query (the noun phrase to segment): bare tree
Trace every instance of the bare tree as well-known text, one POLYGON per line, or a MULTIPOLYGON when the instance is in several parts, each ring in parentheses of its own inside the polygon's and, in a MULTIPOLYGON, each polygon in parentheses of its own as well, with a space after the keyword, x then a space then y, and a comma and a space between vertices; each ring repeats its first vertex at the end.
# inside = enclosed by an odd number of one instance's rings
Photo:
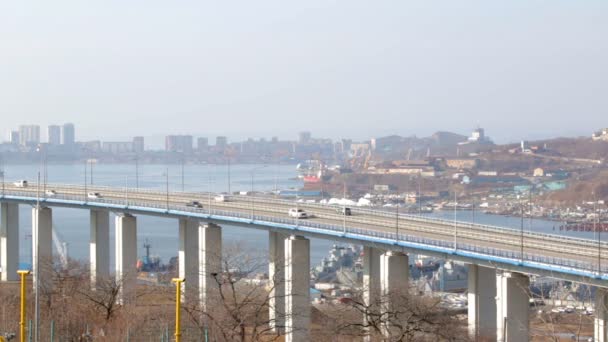
POLYGON ((334 328, 336 334, 345 336, 360 337, 369 335, 373 340, 396 341, 468 341, 467 332, 462 321, 442 307, 438 298, 414 295, 406 291, 395 291, 383 296, 377 296, 370 301, 364 301, 362 293, 357 293, 352 299, 334 304, 335 313, 331 315, 336 318, 334 328))
MULTIPOLYGON (((281 280, 269 281, 256 276, 265 273, 267 265, 267 256, 257 252, 245 249, 239 245, 227 248, 223 254, 221 272, 211 274, 214 295, 208 299, 208 308, 206 312, 196 303, 188 303, 184 306, 191 323, 198 327, 201 332, 209 334, 211 340, 224 341, 268 341, 280 338, 276 334, 272 333, 271 322, 280 329, 284 329, 283 320, 270 318, 268 313, 271 300, 271 287, 280 285, 281 280)), ((280 297, 275 300, 284 300, 284 296, 280 297)))

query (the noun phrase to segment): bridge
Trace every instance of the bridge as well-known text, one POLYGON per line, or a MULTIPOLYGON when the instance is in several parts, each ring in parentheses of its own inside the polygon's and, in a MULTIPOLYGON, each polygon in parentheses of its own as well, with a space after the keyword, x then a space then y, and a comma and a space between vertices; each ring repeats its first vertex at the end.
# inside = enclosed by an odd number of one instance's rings
POLYGON ((64 207, 90 210, 90 260, 91 286, 95 287, 96 279, 110 275, 109 241, 110 211, 116 214, 115 276, 122 284, 119 302, 127 302, 134 291, 136 279, 137 243, 137 215, 151 215, 175 218, 178 222, 179 246, 179 276, 187 279, 183 291, 198 298, 203 309, 212 296, 211 275, 221 271, 222 225, 240 226, 269 231, 269 276, 275 296, 286 300, 271 299, 270 314, 277 330, 283 326, 287 341, 308 341, 309 314, 290 315, 310 311, 309 289, 310 279, 310 236, 364 245, 364 297, 366 302, 395 290, 408 288, 408 254, 422 254, 469 264, 468 295, 469 330, 472 336, 491 336, 498 340, 523 341, 528 338, 529 297, 527 291, 530 275, 543 276, 597 286, 595 331, 596 341, 608 341, 608 328, 605 323, 608 312, 608 266, 605 262, 608 251, 606 242, 547 234, 462 222, 437 219, 364 208, 352 208, 352 215, 342 215, 335 207, 313 203, 303 203, 256 195, 233 196, 227 201, 216 201, 214 193, 163 191, 159 190, 59 184, 30 184, 27 188, 4 182, 1 191, 0 267, 2 281, 16 280, 19 251, 19 205, 32 205, 33 274, 35 283, 45 273, 39 261, 52 259, 52 207, 64 207), (304 219, 288 217, 288 210, 296 207, 305 210, 311 217, 304 219))

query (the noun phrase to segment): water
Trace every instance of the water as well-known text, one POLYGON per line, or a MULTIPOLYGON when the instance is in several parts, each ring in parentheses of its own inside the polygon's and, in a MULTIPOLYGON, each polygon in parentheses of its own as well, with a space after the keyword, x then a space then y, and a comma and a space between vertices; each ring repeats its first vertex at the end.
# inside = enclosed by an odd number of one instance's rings
MULTIPOLYGON (((252 182, 256 191, 291 188, 302 186, 301 182, 295 179, 295 165, 232 165, 229 172, 227 165, 185 165, 183 169, 183 187, 189 191, 206 191, 210 189, 215 192, 228 191, 228 181, 230 177, 230 191, 251 191, 252 182)), ((90 167, 86 174, 87 182, 99 185, 123 187, 127 185, 135 188, 136 178, 141 188, 165 189, 168 181, 170 190, 182 190, 182 165, 139 165, 137 178, 135 164, 94 164, 91 178, 90 167)), ((161 257, 164 263, 177 254, 178 242, 178 220, 151 216, 139 215, 138 220, 138 253, 141 257, 144 252, 143 245, 146 238, 152 246, 152 254, 161 257)), ((82 260, 88 260, 89 223, 89 210, 61 208, 53 208, 53 224, 61 239, 69 244, 70 257, 82 260)), ((223 231, 225 244, 240 244, 257 251, 267 251, 268 247, 267 233, 261 230, 242 228, 225 225, 223 231)), ((46 177, 49 183, 85 184, 85 168, 84 164, 51 164, 47 166, 46 177)), ((521 218, 499 216, 470 211, 457 211, 456 216, 457 220, 507 227, 520 230, 521 218)), ((31 259, 31 209, 23 204, 20 208, 20 261, 28 263, 31 259)), ((560 223, 538 219, 524 219, 524 230, 589 238, 594 238, 594 232, 571 232, 559 231, 560 223)), ((5 174, 7 182, 19 179, 36 180, 39 169, 39 165, 5 165, 5 174)), ((325 256, 335 241, 322 239, 311 239, 311 264, 316 264, 325 256)), ((450 220, 454 219, 454 211, 437 211, 429 216, 450 220)), ((114 231, 110 230, 111 247, 110 256, 114 256, 114 231)))

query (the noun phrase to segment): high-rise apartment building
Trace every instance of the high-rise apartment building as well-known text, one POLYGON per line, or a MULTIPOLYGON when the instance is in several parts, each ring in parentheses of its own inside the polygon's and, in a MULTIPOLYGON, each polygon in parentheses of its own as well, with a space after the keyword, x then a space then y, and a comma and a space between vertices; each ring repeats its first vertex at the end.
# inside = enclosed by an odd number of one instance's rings
POLYGON ((63 125, 62 130, 62 144, 65 145, 74 145, 75 141, 75 128, 74 124, 70 123, 67 123, 63 125))
POLYGON ((200 151, 206 151, 208 148, 208 138, 204 137, 199 137, 197 140, 197 150, 200 151))
POLYGON ((216 148, 223 149, 227 147, 228 141, 226 136, 219 136, 217 137, 216 138, 216 145, 215 143, 216 148))
POLYGON ((57 125, 49 125, 47 131, 47 141, 49 145, 60 145, 61 143, 61 127, 57 125))
POLYGON ((19 134, 20 144, 24 146, 31 145, 36 145, 40 143, 40 126, 36 125, 20 125, 19 128, 19 134))
POLYGON ((193 137, 190 135, 170 135, 165 137, 165 150, 171 152, 176 152, 191 153, 193 148, 193 137))
POLYGON ((302 131, 304 132, 300 132, 298 136, 298 142, 301 144, 306 144, 310 142, 311 138, 311 133, 308 131, 302 131))
POLYGON ((19 131, 10 131, 9 136, 9 142, 14 145, 18 145, 20 142, 20 136, 19 131))
POLYGON ((138 153, 143 153, 145 148, 144 143, 144 137, 140 136, 138 136, 133 138, 133 152, 138 153))

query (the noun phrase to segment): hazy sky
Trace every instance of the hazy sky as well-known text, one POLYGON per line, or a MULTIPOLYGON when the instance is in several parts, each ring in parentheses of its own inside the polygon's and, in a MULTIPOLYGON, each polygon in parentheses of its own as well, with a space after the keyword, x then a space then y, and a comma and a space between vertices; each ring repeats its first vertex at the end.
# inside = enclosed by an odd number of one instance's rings
POLYGON ((501 141, 557 135, 589 135, 593 129, 608 126, 608 0, 412 1, 342 1, 320 0, 292 1, 196 1, 116 0, 90 1, 86 0, 0 1, 0 132, 4 133, 21 123, 49 124, 75 122, 78 140, 101 138, 112 140, 139 135, 159 137, 167 133, 187 133, 197 135, 227 135, 233 139, 276 135, 282 138, 294 138, 297 131, 310 130, 314 136, 367 138, 384 134, 427 135, 439 129, 467 133, 478 125, 486 128, 487 134, 501 141))

